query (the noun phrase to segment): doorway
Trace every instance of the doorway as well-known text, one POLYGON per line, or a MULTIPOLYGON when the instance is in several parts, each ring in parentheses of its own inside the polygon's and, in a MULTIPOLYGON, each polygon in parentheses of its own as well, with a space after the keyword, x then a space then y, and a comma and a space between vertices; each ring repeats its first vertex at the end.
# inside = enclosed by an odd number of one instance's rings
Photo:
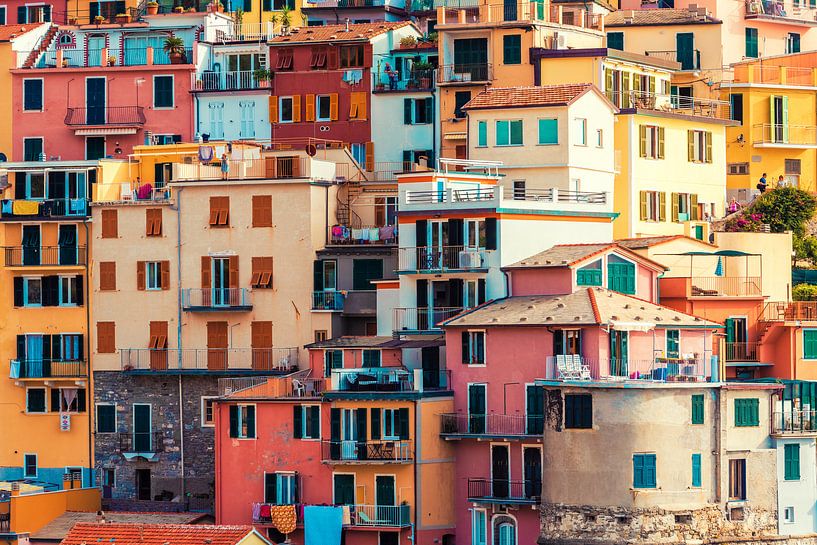
POLYGON ((133 404, 133 444, 132 448, 134 452, 152 452, 152 426, 151 405, 147 404, 133 404))
POLYGON ((105 124, 106 112, 106 79, 95 77, 93 78, 86 78, 86 123, 89 125, 101 125, 105 124))
POLYGON ((440 356, 440 346, 434 346, 432 347, 423 347, 421 350, 421 361, 423 376, 423 387, 431 389, 439 388, 441 384, 440 364, 439 360, 440 356))
POLYGON ((146 501, 151 500, 151 469, 135 469, 135 482, 137 499, 146 501))
POLYGON ((207 322, 207 345, 208 351, 207 364, 208 370, 223 370, 227 369, 228 361, 228 326, 227 322, 207 322))
POLYGON ((537 499, 541 496, 542 474, 541 450, 536 447, 523 447, 523 470, 525 499, 537 499))
POLYGON ((468 432, 472 434, 481 434, 485 433, 486 427, 486 384, 472 384, 468 386, 468 419, 469 427, 468 432))
POLYGON ((392 475, 378 475, 375 479, 376 493, 375 502, 378 510, 377 517, 378 520, 387 521, 389 526, 399 526, 399 521, 398 510, 393 507, 396 505, 396 496, 395 477, 392 475))
POLYGON ((501 498, 508 498, 510 491, 510 476, 509 445, 492 445, 491 450, 492 466, 492 471, 491 475, 492 481, 492 497, 501 498))
POLYGON ((22 263, 24 266, 40 264, 41 248, 40 226, 36 225, 24 225, 22 229, 22 244, 23 248, 22 263))
POLYGON ((628 331, 623 331, 611 330, 609 334, 610 336, 610 375, 626 377, 628 373, 628 331))

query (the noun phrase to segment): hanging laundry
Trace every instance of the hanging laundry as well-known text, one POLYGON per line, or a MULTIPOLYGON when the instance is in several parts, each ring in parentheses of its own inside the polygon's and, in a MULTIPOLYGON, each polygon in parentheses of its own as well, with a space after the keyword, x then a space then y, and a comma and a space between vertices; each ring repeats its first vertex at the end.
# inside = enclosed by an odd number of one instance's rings
POLYGON ((395 230, 393 226, 388 225, 380 228, 379 236, 381 240, 390 240, 394 239, 394 234, 395 230))
POLYGON ((0 206, 0 214, 5 215, 9 215, 13 214, 13 200, 3 200, 0 206))
POLYGON ((290 534, 296 529, 297 523, 297 519, 295 507, 294 505, 276 505, 271 507, 271 524, 283 534, 290 534))
POLYGON ((372 228, 368 229, 369 233, 368 237, 370 241, 378 241, 379 239, 379 228, 374 227, 376 228, 372 228))
POLYGON ((13 215, 38 215, 40 206, 40 203, 36 201, 16 200, 13 203, 13 215))
POLYGON ((259 518, 262 520, 269 520, 271 516, 271 506, 268 504, 262 504, 260 507, 259 514, 259 518))
POLYGON ((319 506, 306 506, 304 510, 304 523, 305 545, 340 545, 341 541, 343 514, 343 510, 341 507, 319 506))
POLYGON ((210 162, 214 157, 214 148, 211 146, 200 146, 198 153, 199 161, 203 163, 210 162))
POLYGON ((256 521, 260 520, 260 510, 261 504, 257 502, 256 502, 252 504, 252 521, 256 521))

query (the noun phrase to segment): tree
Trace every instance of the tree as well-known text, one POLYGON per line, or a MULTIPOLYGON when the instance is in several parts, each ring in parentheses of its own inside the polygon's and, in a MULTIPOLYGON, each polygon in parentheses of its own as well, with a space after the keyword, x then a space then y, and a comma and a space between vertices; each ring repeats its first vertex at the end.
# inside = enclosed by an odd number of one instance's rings
POLYGON ((769 224, 772 232, 778 232, 791 231, 798 235, 804 235, 806 222, 811 219, 817 209, 817 199, 809 193, 794 187, 781 187, 765 193, 751 204, 745 211, 749 214, 758 214, 762 217, 763 223, 769 224))

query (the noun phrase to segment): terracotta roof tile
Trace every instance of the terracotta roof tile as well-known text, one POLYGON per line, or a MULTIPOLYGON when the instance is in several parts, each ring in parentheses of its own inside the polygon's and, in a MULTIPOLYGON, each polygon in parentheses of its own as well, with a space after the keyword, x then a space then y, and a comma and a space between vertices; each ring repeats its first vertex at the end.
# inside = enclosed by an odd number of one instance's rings
POLYGON ((102 524, 79 522, 71 530, 61 543, 63 545, 92 545, 105 543, 119 545, 235 545, 253 531, 252 526, 225 526, 174 524, 146 524, 106 523, 102 524))
POLYGON ((400 22, 380 22, 360 24, 348 24, 348 32, 345 24, 295 28, 288 34, 275 37, 268 42, 271 44, 287 44, 313 42, 326 42, 360 40, 367 40, 378 35, 413 24, 407 20, 400 22))
POLYGON ((594 254, 599 253, 616 246, 616 243, 600 243, 598 244, 573 244, 557 245, 512 264, 505 267, 510 269, 517 268, 538 268, 567 267, 594 254))
POLYGON ((20 24, 12 25, 0 25, 0 42, 7 42, 14 38, 26 33, 42 25, 44 23, 30 23, 21 25, 20 24))
POLYGON ((580 84, 571 84, 540 86, 493 88, 489 88, 481 92, 464 105, 462 109, 484 109, 529 106, 556 106, 567 105, 594 87, 589 82, 580 84))
POLYGON ((718 24, 722 22, 708 14, 700 14, 695 11, 684 9, 663 9, 621 10, 610 13, 605 18, 605 27, 632 26, 698 24, 718 24))

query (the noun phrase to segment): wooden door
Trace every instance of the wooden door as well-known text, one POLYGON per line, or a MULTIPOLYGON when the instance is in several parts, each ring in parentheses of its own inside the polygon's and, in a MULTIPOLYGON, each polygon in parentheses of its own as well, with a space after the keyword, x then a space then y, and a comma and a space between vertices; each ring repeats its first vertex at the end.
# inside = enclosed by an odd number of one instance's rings
POLYGON ((207 322, 207 346, 208 350, 207 365, 208 370, 226 370, 228 363, 228 326, 227 322, 207 322))
POLYGON ((272 370, 275 363, 272 356, 272 321, 252 321, 251 327, 252 366, 253 370, 272 370))

